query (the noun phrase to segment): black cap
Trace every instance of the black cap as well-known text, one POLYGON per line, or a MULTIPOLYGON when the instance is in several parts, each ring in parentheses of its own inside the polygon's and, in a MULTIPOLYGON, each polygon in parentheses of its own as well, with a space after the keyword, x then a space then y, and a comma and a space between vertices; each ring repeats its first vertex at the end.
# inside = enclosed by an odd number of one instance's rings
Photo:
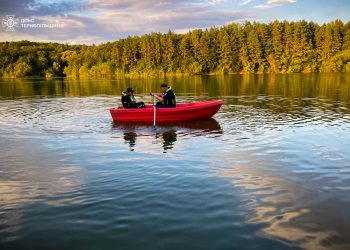
POLYGON ((165 83, 162 83, 160 87, 167 87, 169 86, 165 83))
POLYGON ((129 86, 126 90, 126 92, 134 92, 134 89, 130 87, 129 86))

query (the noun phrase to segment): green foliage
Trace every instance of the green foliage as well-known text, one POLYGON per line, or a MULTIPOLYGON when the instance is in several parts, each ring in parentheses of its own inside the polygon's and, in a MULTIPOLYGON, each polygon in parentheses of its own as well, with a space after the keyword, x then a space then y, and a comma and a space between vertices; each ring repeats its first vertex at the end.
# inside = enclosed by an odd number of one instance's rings
POLYGON ((13 75, 15 77, 22 77, 26 76, 31 73, 32 69, 30 65, 29 65, 25 62, 21 62, 19 63, 14 66, 13 75))
POLYGON ((67 60, 68 52, 79 51, 83 46, 76 46, 53 43, 41 43, 25 41, 21 41, 19 42, 4 42, 0 43, 0 76, 5 77, 18 77, 37 76, 41 76, 50 78, 56 76, 64 76, 63 68, 67 66, 67 60))
POLYGON ((320 25, 302 20, 297 22, 275 21, 267 24, 254 22, 246 22, 242 25, 234 23, 219 28, 215 27, 204 30, 194 30, 184 34, 176 34, 170 31, 165 34, 153 33, 140 36, 130 36, 124 39, 95 46, 76 46, 53 43, 38 43, 26 41, 0 43, 0 76, 9 77, 43 76, 49 78, 57 76, 64 76, 76 78, 137 77, 162 76, 168 74, 202 74, 255 73, 274 72, 281 73, 304 72, 350 72, 350 22, 345 24, 339 20, 320 25))

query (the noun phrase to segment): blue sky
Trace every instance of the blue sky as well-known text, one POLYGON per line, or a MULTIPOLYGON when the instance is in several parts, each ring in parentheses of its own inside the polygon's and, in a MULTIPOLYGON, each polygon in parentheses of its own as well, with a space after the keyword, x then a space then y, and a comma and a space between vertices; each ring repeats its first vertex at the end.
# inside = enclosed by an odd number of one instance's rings
POLYGON ((350 0, 234 0, 96 0, 60 0, 56 1, 50 0, 1 0, 0 5, 0 15, 3 20, 8 20, 6 15, 14 15, 14 18, 19 18, 19 26, 15 27, 15 31, 6 31, 7 25, 0 27, 0 41, 7 41, 27 39, 33 41, 55 41, 72 44, 78 43, 95 44, 111 41, 131 35, 140 35, 152 32, 166 32, 170 30, 181 34, 196 28, 206 28, 212 26, 219 26, 234 22, 254 21, 267 22, 274 20, 287 20, 291 21, 303 19, 320 23, 328 22, 337 19, 346 22, 350 21, 350 0), (25 28, 20 25, 23 18, 30 18, 33 23, 46 24, 59 24, 62 26, 55 28, 25 28))

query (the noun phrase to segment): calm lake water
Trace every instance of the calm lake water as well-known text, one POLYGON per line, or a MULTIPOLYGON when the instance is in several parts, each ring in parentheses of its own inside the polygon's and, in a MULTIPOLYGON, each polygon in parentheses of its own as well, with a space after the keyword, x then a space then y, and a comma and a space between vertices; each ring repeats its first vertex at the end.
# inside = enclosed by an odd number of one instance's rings
POLYGON ((108 109, 119 104, 121 90, 131 85, 137 90, 137 98, 149 103, 153 102, 147 93, 156 91, 163 79, 143 80, 97 80, 93 81, 43 80, 0 80, 0 249, 265 249, 350 249, 350 74, 293 74, 288 75, 244 75, 171 78, 166 80, 174 89, 180 102, 223 99, 225 103, 213 119, 195 122, 172 124, 158 126, 113 124, 108 109))

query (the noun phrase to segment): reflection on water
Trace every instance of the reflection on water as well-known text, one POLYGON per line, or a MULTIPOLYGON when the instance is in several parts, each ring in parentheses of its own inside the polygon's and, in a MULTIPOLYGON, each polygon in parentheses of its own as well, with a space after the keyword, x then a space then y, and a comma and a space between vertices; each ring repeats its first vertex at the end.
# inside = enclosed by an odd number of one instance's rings
POLYGON ((134 151, 137 141, 137 137, 149 139, 154 139, 155 141, 162 140, 163 153, 165 153, 169 150, 173 149, 177 140, 177 133, 181 136, 187 136, 214 135, 218 135, 222 134, 221 128, 218 122, 215 119, 211 118, 197 121, 182 122, 162 124, 158 124, 154 129, 153 125, 149 125, 126 123, 120 123, 114 122, 112 128, 114 134, 118 134, 120 130, 123 132, 123 136, 125 143, 129 145, 130 151, 134 151))
MULTIPOLYGON (((161 136, 163 140, 163 149, 164 149, 163 153, 166 153, 166 151, 172 149, 177 139, 176 140, 177 136, 176 131, 172 130, 168 130, 161 133, 156 133, 155 136, 156 139, 160 137, 161 136)), ((124 132, 124 137, 125 143, 129 144, 130 148, 130 151, 134 151, 134 148, 136 144, 136 140, 137 134, 134 132, 124 132)))
POLYGON ((24 249, 30 246, 34 249, 69 248, 113 249, 117 246, 123 249, 349 249, 350 210, 350 74, 293 74, 289 75, 246 75, 165 78, 174 88, 180 102, 223 98, 225 103, 214 119, 172 124, 158 124, 156 129, 149 125, 112 123, 108 108, 118 105, 121 91, 130 85, 145 102, 152 102, 147 93, 155 91, 163 79, 78 81, 58 80, 0 80, 0 248, 24 249))
MULTIPOLYGON (((176 92, 191 99, 205 99, 219 96, 228 98, 233 104, 237 103, 237 97, 247 96, 246 97, 260 96, 259 100, 255 103, 250 103, 256 106, 264 106, 265 103, 275 104, 276 111, 288 110, 291 108, 300 108, 312 100, 316 97, 337 102, 348 102, 350 95, 349 85, 350 75, 341 73, 333 74, 286 74, 244 75, 178 77, 162 79, 118 80, 86 80, 85 81, 60 79, 52 80, 10 79, 4 80, 0 80, 0 98, 7 99, 38 97, 46 96, 77 97, 103 95, 118 95, 129 86, 134 86, 137 95, 149 97, 148 93, 159 89, 159 83, 165 81, 172 85, 176 92), (284 105, 278 105, 282 101, 284 105), (273 98, 273 103, 269 102, 273 98)), ((336 104, 328 103, 336 109, 336 104)))
POLYGON ((162 133, 162 137, 164 142, 163 143, 164 153, 168 150, 173 148, 175 141, 176 143, 177 137, 176 132, 174 130, 170 130, 162 133))
POLYGON ((63 159, 59 159, 51 152, 44 148, 38 147, 38 141, 34 140, 30 142, 23 140, 11 138, 12 139, 1 137, 0 188, 0 229, 1 241, 10 242, 20 239, 20 235, 16 233, 21 231, 26 223, 36 223, 42 220, 41 216, 27 217, 22 215, 27 211, 32 211, 31 204, 40 203, 42 202, 51 207, 60 207, 71 206, 75 204, 80 204, 84 202, 84 195, 79 194, 79 189, 84 183, 84 176, 80 167, 70 165, 63 159), (50 199, 42 198, 44 197, 50 197, 50 199))
POLYGON ((132 151, 134 150, 135 143, 136 145, 136 140, 137 134, 134 132, 124 132, 124 138, 125 142, 129 144, 131 152, 132 151))
POLYGON ((232 178, 234 186, 244 190, 243 193, 248 194, 245 201, 243 201, 243 205, 248 222, 255 224, 264 224, 265 226, 260 234, 277 239, 283 242, 287 245, 296 246, 307 249, 324 249, 325 245, 333 243, 333 247, 339 249, 341 245, 334 243, 337 236, 336 231, 329 229, 329 225, 322 228, 318 225, 310 218, 314 212, 312 208, 308 207, 310 199, 312 199, 312 193, 303 189, 287 179, 269 175, 259 172, 255 172, 258 170, 253 165, 251 169, 246 169, 246 166, 237 163, 232 169, 225 169, 220 172, 227 178, 232 178))

